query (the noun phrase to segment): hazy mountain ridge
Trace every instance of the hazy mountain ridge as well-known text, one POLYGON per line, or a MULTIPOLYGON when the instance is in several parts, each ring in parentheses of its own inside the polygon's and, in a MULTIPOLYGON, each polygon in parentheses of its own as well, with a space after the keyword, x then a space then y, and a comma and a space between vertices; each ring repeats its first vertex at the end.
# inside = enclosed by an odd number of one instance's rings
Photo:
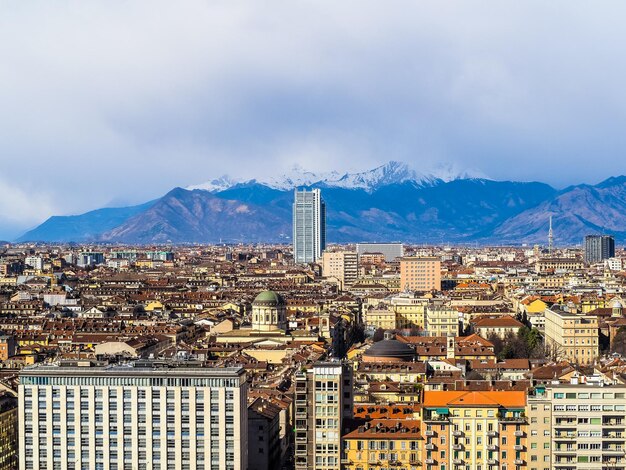
MULTIPOLYGON (((563 244, 580 243, 585 234, 603 232, 613 233, 618 240, 626 240, 626 176, 610 178, 596 185, 577 185, 558 191, 544 183, 497 181, 481 178, 425 178, 404 164, 391 162, 371 171, 339 176, 335 172, 305 186, 321 188, 327 204, 328 240, 334 242, 397 240, 419 243, 468 242, 499 243, 547 243, 548 218, 552 215, 556 243, 563 244)), ((294 187, 319 177, 308 172, 297 179, 288 176, 277 178, 273 184, 255 181, 236 182, 226 178, 212 180, 212 190, 175 188, 160 199, 139 206, 91 211, 79 216, 53 217, 21 237, 19 241, 98 241, 136 243, 152 243, 289 241, 291 236, 291 209, 294 187)))

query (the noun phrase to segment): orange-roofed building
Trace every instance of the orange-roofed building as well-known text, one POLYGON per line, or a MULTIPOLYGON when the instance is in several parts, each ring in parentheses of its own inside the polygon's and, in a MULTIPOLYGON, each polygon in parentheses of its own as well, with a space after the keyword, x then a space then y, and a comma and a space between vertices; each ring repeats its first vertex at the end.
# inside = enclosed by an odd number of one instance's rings
POLYGON ((512 469, 521 468, 527 464, 527 448, 526 391, 425 391, 423 407, 424 468, 431 470, 438 469, 455 469, 466 468, 490 470, 503 468, 512 469))

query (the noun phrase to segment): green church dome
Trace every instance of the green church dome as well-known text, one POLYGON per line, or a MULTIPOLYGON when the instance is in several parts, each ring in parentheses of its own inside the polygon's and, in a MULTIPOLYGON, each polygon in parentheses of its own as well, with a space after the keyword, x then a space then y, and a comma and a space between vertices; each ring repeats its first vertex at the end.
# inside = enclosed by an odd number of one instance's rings
POLYGON ((283 298, 277 293, 273 291, 263 291, 257 295, 252 304, 257 304, 270 305, 275 306, 284 304, 283 298))

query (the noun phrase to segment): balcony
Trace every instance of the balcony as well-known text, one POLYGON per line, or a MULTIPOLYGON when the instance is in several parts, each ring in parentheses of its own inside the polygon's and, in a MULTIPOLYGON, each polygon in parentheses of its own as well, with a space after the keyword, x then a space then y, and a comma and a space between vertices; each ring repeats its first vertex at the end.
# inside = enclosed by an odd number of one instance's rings
POLYGON ((520 459, 516 459, 514 462, 515 465, 524 465, 524 460, 520 459))
POLYGON ((434 465, 436 464, 436 460, 431 458, 427 458, 429 459, 425 459, 425 463, 428 465, 434 465))
POLYGON ((463 431, 459 430, 454 430, 452 433, 453 436, 456 437, 462 437, 463 435, 463 431))
POLYGON ((488 459, 487 462, 488 465, 497 465, 499 460, 491 458, 493 459, 488 459))
POLYGON ((425 436, 427 437, 431 437, 435 435, 435 432, 431 430, 426 430, 424 433, 425 436))
POLYGON ((452 449, 456 451, 462 451, 463 449, 463 445, 459 444, 454 444, 453 446, 452 444, 452 449))
POLYGON ((425 423, 426 422, 435 422, 439 423, 444 422, 449 422, 449 420, 448 415, 431 415, 424 418, 425 423))
POLYGON ((524 431, 518 430, 514 432, 514 435, 517 437, 523 437, 524 435, 524 431))
POLYGON ((522 424, 526 423, 526 417, 521 415, 516 415, 518 416, 499 416, 498 419, 501 423, 508 424, 522 424))
POLYGON ((498 431, 487 431, 487 433, 486 433, 488 437, 496 437, 498 433, 496 432, 498 431))
POLYGON ((522 445, 515 445, 514 448, 516 451, 520 451, 524 450, 524 446, 522 445))
POLYGON ((426 450, 431 450, 429 451, 435 450, 436 446, 433 444, 427 444, 424 446, 426 450))
POLYGON ((346 458, 342 458, 341 460, 341 464, 350 464, 353 462, 350 459, 346 458))
POLYGON ((487 445, 487 450, 490 451, 496 451, 498 447, 497 445, 489 444, 491 445, 487 445))
POLYGON ((464 464, 464 460, 459 458, 455 458, 457 459, 453 459, 452 461, 454 465, 462 465, 464 464))

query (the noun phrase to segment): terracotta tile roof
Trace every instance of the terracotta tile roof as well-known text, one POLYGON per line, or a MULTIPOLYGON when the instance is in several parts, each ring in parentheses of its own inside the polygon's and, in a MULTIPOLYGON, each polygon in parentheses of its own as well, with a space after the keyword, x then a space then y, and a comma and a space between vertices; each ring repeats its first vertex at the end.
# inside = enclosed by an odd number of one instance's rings
POLYGON ((424 392, 424 407, 468 406, 483 406, 490 407, 494 406, 511 407, 525 407, 526 403, 526 393, 522 391, 427 391, 424 392))

